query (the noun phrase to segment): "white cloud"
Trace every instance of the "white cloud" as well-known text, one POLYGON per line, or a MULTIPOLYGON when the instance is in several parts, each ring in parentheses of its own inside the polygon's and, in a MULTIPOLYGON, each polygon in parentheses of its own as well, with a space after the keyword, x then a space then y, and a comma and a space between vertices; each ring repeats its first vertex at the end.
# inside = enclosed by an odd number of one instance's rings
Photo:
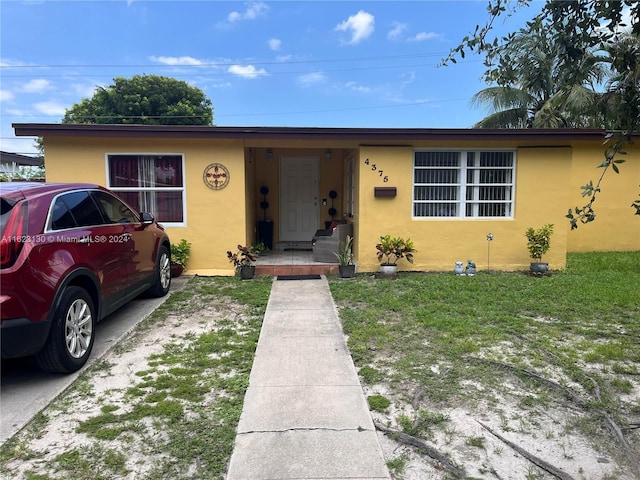
POLYGON ((42 93, 54 87, 51 86, 51 82, 45 79, 33 79, 28 82, 21 87, 21 91, 28 93, 42 93))
POLYGON ((231 23, 237 22, 245 20, 253 20, 261 16, 268 11, 269 7, 265 3, 261 2, 247 2, 246 5, 246 9, 244 12, 240 12, 234 11, 228 14, 227 20, 231 23))
POLYGON ((393 22, 393 29, 389 31, 388 35, 387 33, 387 38, 391 40, 399 39, 403 37, 404 33, 404 32, 407 28, 407 24, 402 23, 398 22, 393 22))
POLYGON ((293 57, 293 56, 289 54, 290 55, 278 55, 275 59, 279 62, 286 62, 292 59, 293 57))
POLYGON ((416 77, 415 72, 409 72, 401 75, 401 80, 404 85, 409 84, 414 82, 416 77))
POLYGON ((76 84, 71 84, 71 88, 74 93, 84 98, 91 98, 94 94, 97 89, 102 86, 103 87, 107 85, 93 84, 82 84, 74 83, 76 84))
POLYGON ((35 109, 40 113, 50 116, 59 115, 61 116, 64 115, 67 107, 59 102, 53 101, 46 101, 34 104, 35 109))
POLYGON ((16 60, 8 59, 0 59, 0 67, 4 68, 19 67, 28 66, 28 64, 24 62, 16 60))
POLYGON ((0 102, 4 102, 12 100, 15 97, 13 93, 7 90, 0 90, 0 102))
POLYGON ((344 84, 345 87, 350 90, 353 91, 360 93, 369 93, 371 92, 371 88, 369 87, 358 85, 355 81, 351 81, 344 84))
POLYGON ((175 57, 165 56, 153 56, 149 57, 151 61, 173 66, 196 66, 203 65, 204 62, 198 59, 188 56, 175 57))
POLYGON ((325 75, 321 72, 312 72, 312 73, 301 75, 297 78, 297 81, 301 86, 306 87, 320 83, 324 82, 326 79, 325 75))
POLYGON ((245 78, 258 78, 256 77, 267 75, 266 70, 262 69, 257 69, 252 65, 233 65, 228 68, 228 72, 245 78))
POLYGON ((233 85, 229 82, 224 82, 220 83, 212 84, 211 87, 216 89, 223 88, 229 88, 233 85))
POLYGON ((274 38, 273 38, 268 41, 269 47, 272 50, 276 51, 280 50, 282 43, 282 41, 278 39, 274 38))
POLYGON ((388 32, 387 37, 390 40, 397 41, 416 42, 420 42, 429 40, 433 39, 442 38, 443 35, 432 32, 421 32, 411 37, 406 37, 406 32, 408 29, 408 25, 404 23, 397 22, 393 22, 393 28, 388 32))
POLYGON ((416 35, 415 36, 408 39, 409 42, 419 42, 434 39, 442 38, 442 34, 437 34, 433 32, 421 32, 416 35))
MULTIPOLYGON (((2 143, 2 150, 8 152, 13 152, 22 154, 26 155, 33 154, 38 154, 39 152, 33 144, 34 142, 34 138, 26 137, 14 138, 10 138, 4 137, 2 143)), ((13 131, 9 134, 13 137, 13 131)))
POLYGON ((373 34, 375 22, 374 16, 362 10, 361 10, 356 14, 351 16, 346 20, 336 26, 334 30, 339 31, 350 32, 351 38, 348 43, 351 44, 357 44, 371 36, 373 34))

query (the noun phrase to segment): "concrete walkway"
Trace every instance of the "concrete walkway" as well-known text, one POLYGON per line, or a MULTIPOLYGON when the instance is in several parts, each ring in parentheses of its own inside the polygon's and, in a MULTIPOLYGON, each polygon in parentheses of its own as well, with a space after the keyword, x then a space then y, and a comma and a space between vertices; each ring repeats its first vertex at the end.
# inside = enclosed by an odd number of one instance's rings
POLYGON ((386 479, 390 478, 357 374, 343 337, 336 309, 326 280, 323 276, 321 280, 274 280, 258 344, 227 476, 227 480, 292 479, 386 479))

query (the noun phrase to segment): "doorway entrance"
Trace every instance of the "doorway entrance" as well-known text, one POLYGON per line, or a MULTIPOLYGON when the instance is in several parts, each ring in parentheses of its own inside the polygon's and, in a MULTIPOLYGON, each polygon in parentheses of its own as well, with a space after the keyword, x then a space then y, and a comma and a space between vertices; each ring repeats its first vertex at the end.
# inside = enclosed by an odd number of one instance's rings
POLYGON ((319 157, 303 157, 280 157, 280 187, 279 238, 281 242, 297 242, 310 241, 318 228, 318 197, 319 157))

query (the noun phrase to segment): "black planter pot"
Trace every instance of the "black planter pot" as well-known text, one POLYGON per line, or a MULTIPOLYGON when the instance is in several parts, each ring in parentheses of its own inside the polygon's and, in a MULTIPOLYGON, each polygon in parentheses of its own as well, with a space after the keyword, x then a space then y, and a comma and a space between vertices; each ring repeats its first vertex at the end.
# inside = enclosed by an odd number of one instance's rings
POLYGON ((251 265, 249 266, 243 266, 239 267, 239 275, 241 279, 251 279, 254 277, 255 273, 255 266, 251 265))
POLYGON ((273 229, 274 225, 273 221, 257 221, 257 243, 263 243, 267 249, 272 250, 273 248, 273 229))
POLYGON ((355 273, 355 265, 339 265, 339 274, 341 278, 350 278, 354 277, 355 273))
POLYGON ((546 273, 549 269, 549 264, 544 262, 532 262, 530 265, 530 271, 534 273, 546 273))

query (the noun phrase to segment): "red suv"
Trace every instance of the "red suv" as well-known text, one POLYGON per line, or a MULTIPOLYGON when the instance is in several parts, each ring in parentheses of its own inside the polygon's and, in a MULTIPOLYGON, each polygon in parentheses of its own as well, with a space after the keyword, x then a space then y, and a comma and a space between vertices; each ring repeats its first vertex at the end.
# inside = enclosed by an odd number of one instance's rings
POLYGON ((68 373, 80 369, 89 357, 94 341, 96 323, 133 298, 145 292, 155 296, 164 296, 170 288, 170 241, 164 229, 149 213, 137 214, 114 194, 97 185, 80 184, 4 183, 0 187, 0 288, 1 348, 2 358, 15 358, 35 354, 39 365, 44 371, 68 373))

